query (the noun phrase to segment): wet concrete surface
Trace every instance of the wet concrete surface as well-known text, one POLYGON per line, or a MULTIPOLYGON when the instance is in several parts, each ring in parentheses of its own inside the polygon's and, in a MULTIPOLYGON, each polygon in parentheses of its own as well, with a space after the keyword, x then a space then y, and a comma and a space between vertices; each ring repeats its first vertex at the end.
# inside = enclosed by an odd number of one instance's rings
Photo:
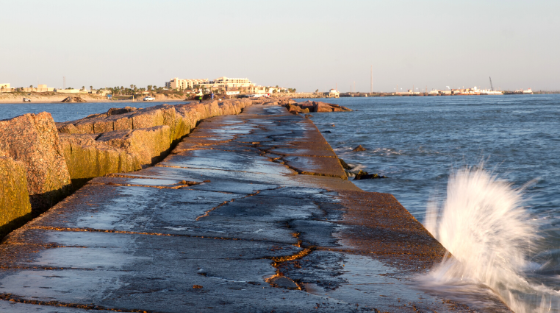
MULTIPOLYGON (((276 106, 251 106, 241 115, 216 117, 203 122, 163 161, 155 166, 134 173, 114 174, 94 179, 81 189, 38 218, 11 234, 0 246, 0 311, 25 312, 84 312, 88 310, 134 312, 416 312, 473 311, 468 303, 457 303, 415 289, 410 278, 426 270, 443 257, 445 250, 391 195, 364 192, 348 181, 337 157, 312 122, 276 106)), ((475 309, 495 312, 508 311, 495 299, 494 305, 475 309)))

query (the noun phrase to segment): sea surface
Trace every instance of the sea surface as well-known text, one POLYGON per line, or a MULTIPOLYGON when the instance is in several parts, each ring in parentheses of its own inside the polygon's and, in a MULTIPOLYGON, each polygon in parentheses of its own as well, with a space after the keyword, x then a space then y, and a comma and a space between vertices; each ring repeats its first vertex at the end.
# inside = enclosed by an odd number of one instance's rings
POLYGON ((130 106, 138 108, 143 108, 168 103, 170 104, 185 103, 187 102, 134 102, 115 101, 111 102, 102 102, 96 103, 92 102, 82 103, 17 103, 13 104, 7 103, 0 103, 0 120, 8 119, 27 113, 31 113, 50 112, 55 122, 61 122, 80 119, 92 114, 107 112, 111 108, 121 108, 126 106, 130 106))
POLYGON ((513 95, 507 96, 395 97, 322 99, 324 101, 345 106, 355 111, 340 113, 312 113, 312 119, 341 159, 365 171, 382 175, 388 178, 353 181, 357 186, 367 191, 391 193, 459 260, 458 264, 443 264, 419 280, 428 288, 446 291, 455 290, 458 298, 475 295, 478 282, 489 286, 516 312, 560 312, 560 175, 560 95, 513 95), (351 151, 360 144, 368 150, 361 152, 351 151))
MULTIPOLYGON (((560 312, 560 95, 517 95, 509 96, 399 97, 323 99, 355 110, 338 113, 312 113, 312 119, 339 156, 357 169, 379 174, 388 178, 354 181, 362 190, 391 193, 454 255, 455 259, 435 266, 431 271, 417 278, 419 288, 449 293, 449 297, 465 300, 484 299, 485 285, 501 297, 515 312, 560 312), (359 144, 368 150, 361 152, 351 151, 359 144)), ((88 115, 107 111, 111 107, 133 106, 138 108, 156 105, 164 102, 106 102, 101 103, 37 104, 32 103, 0 104, 0 120, 14 117, 26 113, 50 112, 57 122, 79 119, 88 115)))

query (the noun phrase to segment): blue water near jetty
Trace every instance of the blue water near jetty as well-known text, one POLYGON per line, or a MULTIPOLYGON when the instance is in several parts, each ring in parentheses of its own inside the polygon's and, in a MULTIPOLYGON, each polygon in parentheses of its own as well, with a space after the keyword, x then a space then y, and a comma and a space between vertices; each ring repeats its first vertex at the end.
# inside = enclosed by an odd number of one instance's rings
MULTIPOLYGON (((384 179, 354 181, 362 190, 393 194, 419 221, 424 222, 427 208, 431 202, 441 203, 446 199, 457 202, 461 189, 454 188, 455 195, 447 195, 448 182, 455 182, 455 186, 469 186, 470 193, 480 182, 472 181, 477 174, 459 173, 459 178, 449 176, 468 166, 475 173, 482 163, 485 171, 510 184, 514 190, 525 186, 522 192, 524 210, 528 213, 527 221, 541 239, 523 243, 526 262, 516 270, 515 284, 510 276, 498 278, 498 286, 491 286, 494 290, 515 285, 514 290, 497 290, 504 301, 517 312, 558 312, 560 308, 560 171, 560 95, 517 95, 511 96, 398 97, 322 99, 323 101, 346 106, 355 111, 329 114, 314 113, 312 119, 339 156, 348 163, 356 165, 370 173, 376 173, 389 177, 384 179), (359 144, 368 150, 359 153, 351 151, 359 144), (528 281, 532 287, 521 286, 519 281, 528 281)), ((470 223, 471 235, 481 237, 483 246, 488 246, 489 240, 501 240, 498 234, 487 235, 493 229, 484 229, 488 224, 484 217, 478 216, 478 220, 466 220, 462 223, 470 223)), ((481 201, 482 205, 489 205, 488 219, 498 217, 490 211, 511 199, 502 192, 496 195, 486 195, 480 200, 475 193, 463 197, 464 201, 481 201)), ((454 255, 461 253, 473 255, 486 254, 493 257, 512 258, 505 249, 501 251, 452 251, 454 255)), ((450 234, 465 241, 464 247, 471 243, 467 234, 450 234)), ((486 181, 479 186, 491 189, 498 182, 486 181)), ((520 227, 517 220, 504 219, 502 223, 511 222, 520 227)), ((488 267, 492 265, 476 264, 472 268, 488 267)), ((445 208, 456 212, 465 208, 445 208)), ((477 263, 492 261, 479 259, 477 263)), ((485 268, 490 273, 499 272, 485 268)), ((499 221, 493 221, 494 225, 499 225, 499 221)), ((508 244, 519 245, 519 241, 508 244)), ((462 268, 461 275, 466 275, 462 268)))
MULTIPOLYGON (((312 113, 312 119, 339 156, 347 162, 370 173, 376 173, 389 177, 384 179, 354 181, 362 190, 391 193, 420 221, 426 224, 426 213, 431 204, 438 203, 452 217, 469 207, 469 202, 462 206, 457 202, 473 201, 485 206, 484 210, 476 209, 477 214, 464 221, 453 221, 458 225, 456 234, 452 225, 426 225, 437 239, 446 244, 461 264, 450 264, 431 270, 435 275, 424 277, 423 282, 429 281, 431 289, 450 292, 460 299, 483 298, 477 292, 479 282, 488 285, 516 312, 560 312, 560 95, 518 95, 510 96, 398 97, 324 99, 324 101, 347 106, 355 111, 328 114, 312 113), (514 241, 501 238, 507 231, 494 231, 490 226, 518 227, 520 235, 514 241), (522 188, 523 209, 528 215, 524 217, 509 213, 519 211, 512 199, 517 192, 508 189, 522 188), (363 152, 352 152, 358 144, 366 148, 363 152), (447 195, 448 183, 455 188, 449 189, 456 194, 447 195), (498 266, 511 263, 506 272, 498 266), (512 251, 522 253, 523 262, 512 251), (473 282, 471 288, 467 287, 469 275, 473 282), (498 182, 484 173, 497 176, 498 182), (513 185, 506 188, 500 181, 513 185), (472 168, 468 171, 460 172, 467 166, 472 168), (491 258, 500 258, 502 263, 496 262, 491 258), (490 191, 481 197, 480 191, 490 191), (458 240, 459 248, 452 246, 458 240), (483 213, 488 210, 488 219, 483 213), (502 210, 500 214, 491 211, 502 210), (478 275, 483 271, 486 276, 478 275)), ((162 104, 157 102, 105 102, 100 103, 38 104, 32 103, 0 104, 0 119, 11 118, 26 113, 50 112, 57 122, 79 119, 91 114, 105 112, 112 107, 134 106, 139 108, 162 104)), ((510 234, 519 232, 509 229, 510 234)))
MULTIPOLYGON (((96 103, 92 102, 84 103, 20 103, 14 104, 0 103, 0 120, 4 119, 8 119, 27 113, 33 113, 48 112, 52 115, 55 122, 61 122, 80 119, 89 115, 106 112, 111 108, 121 108, 126 106, 130 106, 138 108, 143 108, 162 104, 167 102, 130 102, 114 101, 112 102, 102 102, 96 103)), ((179 103, 187 103, 185 102, 176 102, 179 103)))

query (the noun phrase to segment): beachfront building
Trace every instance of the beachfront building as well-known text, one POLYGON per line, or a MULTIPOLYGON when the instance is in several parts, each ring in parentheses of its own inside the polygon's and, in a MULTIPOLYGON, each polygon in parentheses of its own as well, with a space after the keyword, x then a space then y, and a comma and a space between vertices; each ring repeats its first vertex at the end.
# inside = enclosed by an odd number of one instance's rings
POLYGON ((45 84, 40 84, 36 87, 32 87, 32 86, 26 88, 22 88, 22 91, 27 92, 53 92, 55 88, 51 87, 47 87, 47 85, 45 84))
POLYGON ((228 90, 227 89, 236 87, 237 88, 249 88, 253 86, 254 86, 252 82, 246 78, 236 78, 220 77, 209 83, 215 88, 220 88, 228 90))
POLYGON ((178 90, 194 89, 196 85, 200 88, 206 89, 229 90, 233 88, 245 88, 250 89, 255 87, 253 83, 249 79, 245 78, 236 78, 220 77, 211 81, 207 79, 183 79, 175 78, 164 84, 168 89, 178 90))
POLYGON ((186 90, 199 89, 205 92, 213 91, 215 92, 227 94, 228 91, 238 91, 238 94, 263 94, 288 92, 288 88, 256 85, 247 78, 232 78, 223 76, 225 77, 220 77, 213 80, 203 79, 183 79, 175 78, 165 83, 166 87, 173 90, 186 90))
POLYGON ((0 92, 11 92, 12 90, 11 86, 10 88, 10 83, 0 83, 0 92))
POLYGON ((168 88, 174 90, 183 90, 192 89, 195 87, 193 86, 201 85, 209 83, 209 79, 184 79, 174 78, 170 80, 171 81, 165 83, 166 88, 168 88))
POLYGON ((70 94, 88 93, 89 92, 85 90, 73 89, 57 89, 56 91, 57 93, 70 94))

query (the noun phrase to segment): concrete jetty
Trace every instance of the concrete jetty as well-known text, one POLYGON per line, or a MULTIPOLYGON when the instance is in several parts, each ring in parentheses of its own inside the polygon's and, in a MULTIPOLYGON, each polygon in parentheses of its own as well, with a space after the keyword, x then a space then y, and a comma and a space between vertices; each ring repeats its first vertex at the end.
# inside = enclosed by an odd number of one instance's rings
POLYGON ((499 300, 493 299, 493 305, 479 308, 415 289, 410 283, 413 275, 424 273, 444 256, 445 250, 399 203, 392 195, 362 191, 349 181, 335 153, 311 121, 300 115, 290 114, 283 106, 251 105, 238 115, 217 116, 202 121, 187 137, 183 138, 168 156, 154 166, 128 173, 112 173, 91 180, 74 194, 8 236, 0 246, 0 311, 15 312, 184 312, 470 312, 475 308, 482 311, 503 312, 509 311, 499 300))

